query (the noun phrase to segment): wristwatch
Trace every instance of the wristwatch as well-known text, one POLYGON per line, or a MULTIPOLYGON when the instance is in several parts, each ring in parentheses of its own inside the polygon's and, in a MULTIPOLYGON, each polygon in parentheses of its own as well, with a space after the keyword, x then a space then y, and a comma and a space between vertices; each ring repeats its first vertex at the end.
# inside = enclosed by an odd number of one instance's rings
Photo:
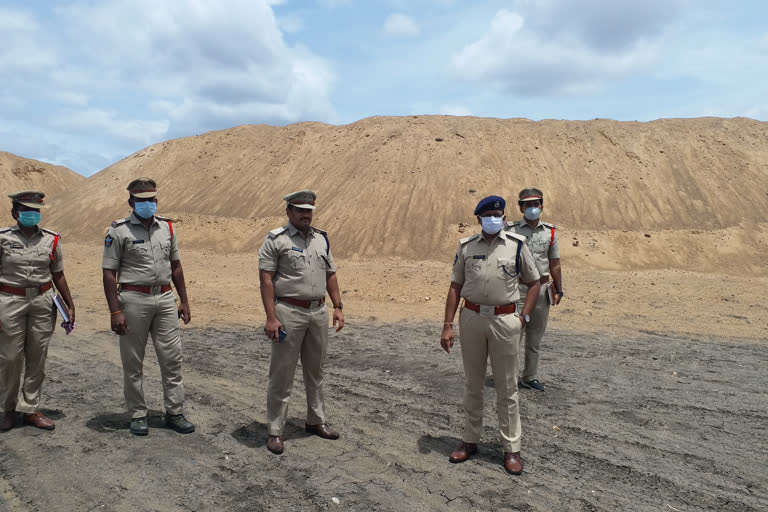
POLYGON ((564 292, 561 290, 556 290, 556 292, 555 293, 560 295, 562 297, 564 296, 564 292))
POLYGON ((336 309, 343 310, 343 303, 341 302, 340 301, 338 305, 334 305, 333 308, 336 309))
POLYGON ((530 323, 530 315, 526 314, 522 315, 522 316, 526 324, 530 323))

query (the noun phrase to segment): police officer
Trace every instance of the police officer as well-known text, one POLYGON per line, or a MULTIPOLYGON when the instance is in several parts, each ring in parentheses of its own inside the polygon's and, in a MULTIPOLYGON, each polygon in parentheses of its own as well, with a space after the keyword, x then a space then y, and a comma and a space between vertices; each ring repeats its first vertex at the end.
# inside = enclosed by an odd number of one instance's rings
MULTIPOLYGON (((531 315, 531 322, 525 326, 521 340, 525 345, 524 367, 519 385, 525 388, 541 391, 546 390, 538 379, 539 348, 547 326, 550 303, 549 293, 552 295, 552 305, 558 305, 563 296, 562 276, 558 241, 555 225, 541 221, 540 216, 543 209, 543 192, 536 188, 526 188, 520 191, 518 205, 525 218, 507 225, 506 229, 526 237, 526 244, 533 255, 540 278, 541 285, 535 307, 531 315)), ((521 288, 521 294, 526 292, 525 284, 521 288)))
POLYGON ((523 467, 520 455, 521 437, 517 382, 518 355, 520 332, 529 320, 539 289, 539 275, 530 252, 521 236, 503 229, 505 202, 500 196, 489 196, 479 202, 474 212, 483 232, 461 240, 454 261, 452 276, 447 298, 441 344, 445 351, 449 353, 454 341, 453 321, 460 297, 465 300, 460 313, 460 338, 465 377, 464 399, 465 423, 461 444, 450 454, 449 461, 455 463, 465 462, 477 451, 477 444, 481 439, 483 408, 483 389, 486 373, 487 358, 490 358, 497 399, 496 403, 499 429, 504 453, 504 467, 510 474, 521 475, 523 467), (528 283, 528 291, 521 309, 516 304, 519 296, 519 283, 528 283))
POLYGON ((280 454, 284 450, 283 430, 285 425, 297 361, 301 358, 306 391, 307 407, 306 431, 326 439, 336 440, 340 435, 327 424, 323 391, 323 368, 326 358, 328 339, 328 313, 325 301, 326 290, 333 304, 333 324, 338 332, 344 325, 344 315, 334 262, 326 232, 311 226, 315 206, 316 194, 310 190, 304 190, 283 196, 287 202, 286 213, 289 223, 269 232, 259 251, 259 268, 261 295, 266 314, 265 334, 272 340, 267 402, 268 426, 267 448, 273 453, 280 454))
POLYGON ((102 263, 104 291, 111 315, 111 330, 120 336, 120 351, 124 375, 124 392, 128 410, 131 415, 130 432, 136 435, 148 435, 147 410, 143 390, 143 362, 148 334, 152 337, 161 373, 164 399, 166 425, 180 433, 192 433, 196 427, 183 416, 182 350, 179 317, 189 324, 191 317, 176 235, 170 219, 155 215, 157 204, 157 189, 155 180, 140 177, 127 186, 130 196, 128 203, 134 210, 129 217, 112 222, 105 238, 102 263), (172 280, 180 299, 178 307, 170 284, 172 280))
POLYGON ((57 289, 66 304, 70 326, 74 326, 75 306, 64 274, 60 235, 53 231, 39 227, 45 194, 38 191, 26 191, 8 195, 13 200, 11 213, 16 222, 14 226, 0 229, 0 431, 6 431, 14 427, 17 421, 16 411, 22 412, 24 423, 46 430, 55 429, 55 423, 39 411, 41 387, 45 376, 44 368, 49 343, 55 328, 57 309, 53 301, 53 285, 57 289), (18 396, 23 365, 24 373, 21 400, 18 396))

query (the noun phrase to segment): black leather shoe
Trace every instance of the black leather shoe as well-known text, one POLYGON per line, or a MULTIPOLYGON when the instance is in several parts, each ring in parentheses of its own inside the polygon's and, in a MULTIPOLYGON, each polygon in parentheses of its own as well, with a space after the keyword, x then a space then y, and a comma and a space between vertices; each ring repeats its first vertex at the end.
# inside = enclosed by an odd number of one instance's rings
POLYGON ((545 387, 537 380, 536 379, 528 381, 527 381, 523 383, 525 387, 539 391, 545 391, 545 387))
POLYGON ((531 387, 526 383, 519 379, 518 382, 518 388, 531 389, 531 387))
POLYGON ((130 432, 135 435, 142 436, 148 435, 149 427, 148 429, 147 416, 139 418, 133 418, 130 423, 130 432))
POLYGON ((178 433, 185 434, 191 433, 195 431, 195 426, 190 422, 186 420, 183 414, 173 415, 166 413, 165 418, 165 425, 174 430, 178 433))

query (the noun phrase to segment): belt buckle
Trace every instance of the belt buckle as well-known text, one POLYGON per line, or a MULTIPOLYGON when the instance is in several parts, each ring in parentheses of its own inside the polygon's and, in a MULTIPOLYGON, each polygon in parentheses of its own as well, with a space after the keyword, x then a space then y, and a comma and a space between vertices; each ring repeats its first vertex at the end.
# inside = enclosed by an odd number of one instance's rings
POLYGON ((37 286, 33 286, 35 287, 26 287, 25 290, 25 295, 28 297, 35 297, 39 295, 40 295, 39 287, 37 286))
POLYGON ((491 316, 495 315, 495 306, 491 305, 479 305, 480 308, 479 313, 482 316, 491 316))
POLYGON ((153 295, 160 294, 162 285, 151 285, 150 288, 150 293, 153 295))

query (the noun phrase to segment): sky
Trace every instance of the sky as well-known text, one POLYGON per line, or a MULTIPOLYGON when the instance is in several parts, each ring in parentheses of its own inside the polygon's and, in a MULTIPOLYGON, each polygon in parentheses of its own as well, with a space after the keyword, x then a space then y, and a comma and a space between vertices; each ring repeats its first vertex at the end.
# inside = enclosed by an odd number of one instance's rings
POLYGON ((88 176, 153 143, 245 124, 284 125, 305 120, 344 125, 369 116, 438 114, 508 118, 587 120, 597 118, 645 121, 668 117, 743 116, 768 122, 768 1, 703 0, 131 0, 0 1, 0 150, 64 166, 88 176))

